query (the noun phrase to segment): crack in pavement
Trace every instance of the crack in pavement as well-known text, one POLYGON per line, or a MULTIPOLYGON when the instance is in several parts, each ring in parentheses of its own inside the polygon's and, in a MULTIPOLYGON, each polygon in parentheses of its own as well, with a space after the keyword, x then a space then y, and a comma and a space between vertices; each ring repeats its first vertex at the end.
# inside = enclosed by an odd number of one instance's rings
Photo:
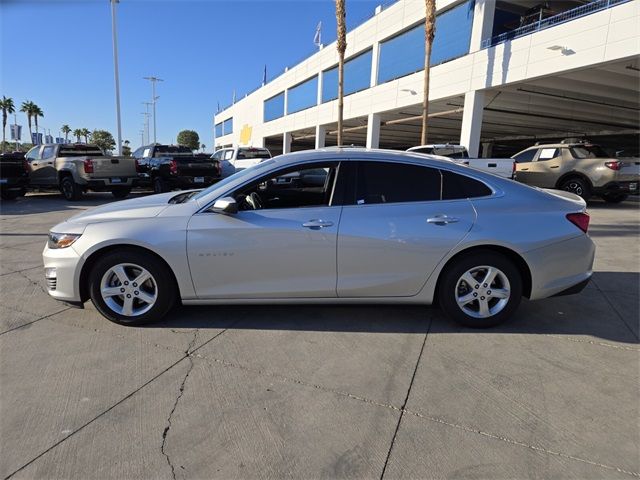
POLYGON ((193 358, 191 350, 195 344, 199 330, 195 330, 194 333, 193 338, 186 349, 185 354, 189 361, 190 365, 181 383, 177 397, 167 419, 167 424, 162 434, 161 453, 165 456, 167 463, 171 470, 172 478, 176 480, 175 468, 169 456, 165 450, 166 443, 168 434, 172 426, 172 418, 175 412, 179 402, 183 395, 186 382, 194 366, 193 358))
POLYGON ((631 347, 622 345, 617 345, 591 340, 582 339, 559 335, 551 334, 545 334, 545 336, 558 339, 566 340, 578 343, 583 343, 588 344, 605 347, 617 349, 640 352, 640 348, 631 347))
MULTIPOLYGON (((38 318, 34 320, 20 325, 9 329, 2 332, 0 332, 0 336, 33 324, 40 321, 51 317, 69 310, 73 307, 66 307, 61 310, 38 318)), ((25 313, 30 313, 28 312, 22 312, 25 313)))
POLYGON ((423 341, 415 366, 407 391, 402 407, 400 409, 400 413, 387 454, 379 480, 383 479, 388 465, 399 429, 405 412, 406 407, 416 375, 425 347, 428 336, 434 319, 430 316, 429 321, 429 325, 425 334, 423 341))
POLYGON ((615 312, 620 319, 627 328, 636 339, 636 340, 640 341, 640 337, 632 328, 626 321, 624 317, 613 304, 606 293, 600 287, 593 277, 592 282, 597 290, 601 293, 605 300, 609 305, 611 309, 615 312))
MULTIPOLYGON (((174 362, 166 368, 113 404, 71 432, 65 437, 53 444, 5 477, 4 480, 8 480, 21 471, 81 431, 120 405, 173 368, 189 357, 186 353, 185 355, 174 362)), ((199 346, 191 351, 190 355, 207 345, 225 333, 228 329, 233 327, 239 321, 236 320, 227 327, 199 346)))
POLYGON ((35 269, 39 268, 43 268, 43 266, 42 265, 38 265, 36 266, 27 268, 19 270, 11 271, 0 274, 0 277, 17 273, 25 272, 26 271, 35 269))

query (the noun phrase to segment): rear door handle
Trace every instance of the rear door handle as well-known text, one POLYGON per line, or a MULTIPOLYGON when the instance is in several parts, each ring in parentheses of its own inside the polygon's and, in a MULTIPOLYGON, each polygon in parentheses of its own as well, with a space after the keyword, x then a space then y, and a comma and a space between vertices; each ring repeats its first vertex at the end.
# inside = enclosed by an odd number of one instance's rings
POLYGON ((559 165, 554 165, 556 166, 550 166, 550 168, 554 169, 559 168, 559 165))
POLYGON ((528 168, 521 168, 520 171, 527 171, 530 169, 528 168))
POLYGON ((333 222, 329 221, 325 221, 320 219, 312 219, 314 220, 309 220, 309 221, 302 224, 303 227, 312 229, 317 230, 325 227, 329 227, 333 225, 333 222))
POLYGON ((455 217, 450 217, 446 215, 436 215, 436 216, 428 218, 427 219, 427 223, 439 225, 445 225, 451 223, 455 223, 459 221, 459 219, 455 217))

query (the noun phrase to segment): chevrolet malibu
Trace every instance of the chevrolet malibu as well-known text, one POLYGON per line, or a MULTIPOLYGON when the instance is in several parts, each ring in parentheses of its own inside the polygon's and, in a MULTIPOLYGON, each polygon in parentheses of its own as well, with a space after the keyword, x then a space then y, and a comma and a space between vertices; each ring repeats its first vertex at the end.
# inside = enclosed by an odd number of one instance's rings
POLYGON ((177 302, 187 305, 298 303, 373 303, 437 304, 450 318, 470 327, 490 327, 513 315, 523 296, 533 300, 580 292, 591 278, 595 247, 587 233, 589 220, 582 198, 567 192, 547 192, 450 162, 404 152, 336 148, 281 155, 239 172, 204 190, 167 193, 112 203, 79 214, 52 228, 43 255, 48 292, 56 299, 81 307, 89 298, 105 318, 126 325, 160 320, 177 302))

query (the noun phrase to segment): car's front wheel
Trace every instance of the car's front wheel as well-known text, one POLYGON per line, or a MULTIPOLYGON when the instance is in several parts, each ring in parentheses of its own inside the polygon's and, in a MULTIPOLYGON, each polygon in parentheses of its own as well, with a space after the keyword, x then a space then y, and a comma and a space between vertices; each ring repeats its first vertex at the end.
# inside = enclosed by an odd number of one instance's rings
POLYGON ((89 284, 91 300, 100 313, 113 322, 126 325, 134 325, 158 321, 172 308, 176 300, 176 290, 175 282, 167 266, 152 254, 138 250, 124 249, 119 251, 107 253, 94 264, 89 274, 89 284))
POLYGON ((511 260, 497 252, 489 251, 475 251, 457 259, 444 270, 438 285, 438 298, 440 306, 447 316, 466 326, 474 328, 485 328, 497 325, 507 320, 519 305, 522 294, 522 281, 520 273, 511 260))

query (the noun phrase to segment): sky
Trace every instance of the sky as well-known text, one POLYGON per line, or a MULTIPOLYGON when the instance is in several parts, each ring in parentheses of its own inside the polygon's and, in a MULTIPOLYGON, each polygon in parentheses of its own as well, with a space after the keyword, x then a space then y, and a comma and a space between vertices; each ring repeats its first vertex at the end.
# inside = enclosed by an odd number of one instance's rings
MULTIPOLYGON (((198 0, 120 0, 117 8, 121 109, 123 140, 128 139, 134 149, 140 145, 146 106, 142 103, 151 101, 151 84, 142 77, 155 76, 165 80, 157 84, 157 140, 161 143, 174 143, 178 132, 184 129, 196 130, 209 151, 213 143, 212 120, 218 104, 222 107, 230 105, 235 89, 238 100, 261 84, 266 64, 268 79, 272 79, 316 51, 313 40, 317 24, 322 21, 322 41, 325 45, 334 41, 336 36, 334 0, 198 0)), ((45 113, 38 123, 55 137, 63 123, 73 128, 106 129, 116 137, 116 117, 110 0, 0 0, 0 94, 12 98, 17 106, 27 99, 35 102, 45 113)), ((389 0, 347 0, 347 26, 349 30, 374 14, 375 6, 389 0)), ((18 113, 18 124, 23 125, 23 142, 28 135, 26 115, 18 113)))

